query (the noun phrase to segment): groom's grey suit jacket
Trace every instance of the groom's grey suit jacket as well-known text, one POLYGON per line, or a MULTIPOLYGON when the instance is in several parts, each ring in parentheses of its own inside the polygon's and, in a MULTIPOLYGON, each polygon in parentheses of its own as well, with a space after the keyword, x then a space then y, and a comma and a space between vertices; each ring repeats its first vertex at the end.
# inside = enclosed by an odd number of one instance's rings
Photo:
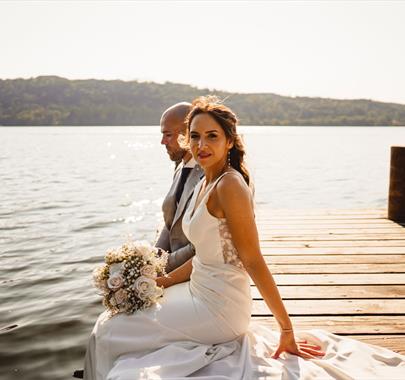
POLYGON ((168 263, 166 269, 167 273, 178 267, 184 263, 194 255, 194 248, 184 234, 182 227, 182 222, 183 216, 194 190, 196 185, 205 174, 199 165, 195 165, 187 177, 181 197, 178 204, 176 201, 176 190, 179 185, 182 165, 179 165, 175 171, 172 185, 168 193, 163 202, 162 209, 165 223, 156 242, 156 247, 162 248, 169 253, 168 263))

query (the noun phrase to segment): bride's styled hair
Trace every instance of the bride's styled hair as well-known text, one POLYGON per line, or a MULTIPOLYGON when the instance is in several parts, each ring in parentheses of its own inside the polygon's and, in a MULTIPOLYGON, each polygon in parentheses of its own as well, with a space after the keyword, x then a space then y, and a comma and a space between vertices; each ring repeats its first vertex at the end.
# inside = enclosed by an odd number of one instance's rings
POLYGON ((215 96, 202 96, 195 99, 192 103, 191 109, 186 118, 185 122, 187 126, 187 134, 186 138, 189 142, 189 133, 192 120, 196 115, 204 113, 209 114, 222 128, 227 138, 233 142, 233 146, 230 150, 230 165, 239 172, 240 172, 248 185, 250 184, 250 175, 244 159, 246 153, 244 144, 239 134, 237 133, 236 126, 239 120, 233 111, 229 107, 225 106, 219 98, 215 96))

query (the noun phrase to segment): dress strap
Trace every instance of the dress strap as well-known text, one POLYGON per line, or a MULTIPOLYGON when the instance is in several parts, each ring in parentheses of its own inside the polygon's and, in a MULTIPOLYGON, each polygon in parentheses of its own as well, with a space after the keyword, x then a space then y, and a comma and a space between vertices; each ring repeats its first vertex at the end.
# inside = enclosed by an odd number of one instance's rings
POLYGON ((242 175, 238 172, 232 171, 227 171, 223 173, 210 185, 210 186, 209 190, 207 192, 204 197, 211 193, 211 192, 216 186, 219 182, 225 175, 229 174, 242 175))
POLYGON ((205 179, 205 178, 200 181, 195 188, 191 203, 192 207, 190 207, 191 212, 190 215, 191 219, 193 217, 196 211, 202 204, 206 204, 212 191, 218 183, 225 175, 235 173, 233 174, 240 175, 240 173, 231 171, 229 172, 225 172, 220 175, 215 181, 210 184, 209 183, 209 188, 206 187, 204 195, 203 194, 200 200, 199 197, 202 185, 204 183, 205 179), (198 205, 197 206, 197 201, 199 201, 198 205))

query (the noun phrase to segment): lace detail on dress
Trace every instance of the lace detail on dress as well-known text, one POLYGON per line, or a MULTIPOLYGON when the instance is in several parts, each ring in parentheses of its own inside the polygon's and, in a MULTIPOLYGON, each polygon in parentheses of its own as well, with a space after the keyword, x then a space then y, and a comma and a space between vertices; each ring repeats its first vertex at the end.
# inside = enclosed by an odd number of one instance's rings
POLYGON ((219 234, 221 239, 221 243, 224 260, 224 262, 229 264, 234 265, 244 270, 243 264, 242 263, 238 256, 238 254, 232 242, 232 237, 227 225, 225 219, 218 219, 219 223, 219 234))

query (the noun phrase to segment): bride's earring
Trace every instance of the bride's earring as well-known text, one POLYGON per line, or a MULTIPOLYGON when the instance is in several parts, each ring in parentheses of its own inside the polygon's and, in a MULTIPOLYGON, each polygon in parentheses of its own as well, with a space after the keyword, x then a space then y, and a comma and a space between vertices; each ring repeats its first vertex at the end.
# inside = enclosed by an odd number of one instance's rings
POLYGON ((232 166, 231 165, 230 150, 228 150, 228 155, 227 159, 228 167, 232 166))

